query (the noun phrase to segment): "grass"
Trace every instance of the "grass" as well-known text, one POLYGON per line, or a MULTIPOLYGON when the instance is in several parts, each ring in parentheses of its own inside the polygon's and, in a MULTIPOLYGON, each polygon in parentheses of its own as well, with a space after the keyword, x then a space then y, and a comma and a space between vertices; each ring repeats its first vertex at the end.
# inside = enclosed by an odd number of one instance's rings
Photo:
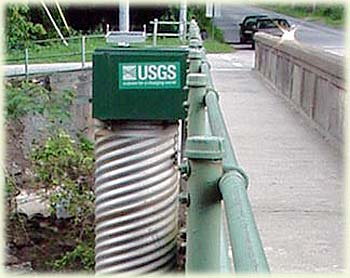
MULTIPOLYGON (((51 44, 47 45, 34 45, 28 49, 29 64, 38 63, 71 62, 77 62, 81 61, 81 39, 72 39, 68 41, 68 46, 66 46, 61 42, 55 42, 51 44)), ((106 46, 105 39, 103 38, 87 38, 85 43, 86 49, 86 61, 92 61, 92 53, 95 48, 100 47, 106 46)), ((23 64, 24 60, 24 50, 11 50, 6 53, 6 64, 23 64)))
POLYGON ((293 7, 290 5, 285 4, 279 5, 274 5, 262 5, 262 9, 263 8, 294 17, 303 19, 309 21, 317 21, 333 27, 343 27, 345 23, 345 16, 344 7, 340 5, 317 5, 314 12, 311 5, 296 5, 293 7))
POLYGON ((219 42, 208 38, 204 42, 204 47, 207 51, 207 53, 227 53, 232 52, 234 51, 233 47, 228 44, 219 42))
MULTIPOLYGON (((72 39, 68 41, 68 46, 66 46, 61 42, 56 42, 49 45, 33 45, 28 50, 29 64, 42 63, 69 62, 81 62, 81 39, 72 39)), ((92 54, 94 50, 99 47, 107 47, 105 40, 105 38, 86 38, 85 44, 86 50, 86 61, 88 62, 92 60, 92 54)), ((204 46, 208 53, 232 52, 233 48, 227 44, 218 42, 211 39, 204 40, 204 46)), ((24 50, 11 50, 6 53, 6 64, 24 64, 24 50)), ((183 45, 180 39, 176 38, 157 38, 157 46, 162 47, 177 47, 183 45)), ((148 38, 146 43, 131 45, 135 47, 151 47, 153 42, 152 38, 148 38)))

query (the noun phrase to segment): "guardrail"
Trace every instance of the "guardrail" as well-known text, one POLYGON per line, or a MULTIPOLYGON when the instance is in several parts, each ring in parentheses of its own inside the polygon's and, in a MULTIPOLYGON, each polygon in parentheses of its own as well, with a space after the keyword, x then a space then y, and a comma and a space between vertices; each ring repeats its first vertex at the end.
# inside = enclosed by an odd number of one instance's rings
POLYGON ((228 243, 222 230, 224 226, 221 215, 225 212, 229 238, 232 250, 234 268, 236 272, 269 272, 269 268, 255 221, 247 193, 248 178, 244 171, 239 167, 228 133, 219 103, 219 95, 214 88, 210 72, 210 66, 205 56, 199 29, 195 21, 191 21, 189 30, 190 48, 189 56, 190 62, 189 73, 187 77, 187 84, 189 88, 188 100, 184 105, 188 107, 187 136, 185 154, 186 159, 181 167, 182 172, 188 179, 189 203, 187 225, 187 239, 186 272, 221 272, 229 269, 227 253, 222 247, 228 248, 228 243), (222 209, 221 200, 223 200, 224 212, 222 209))

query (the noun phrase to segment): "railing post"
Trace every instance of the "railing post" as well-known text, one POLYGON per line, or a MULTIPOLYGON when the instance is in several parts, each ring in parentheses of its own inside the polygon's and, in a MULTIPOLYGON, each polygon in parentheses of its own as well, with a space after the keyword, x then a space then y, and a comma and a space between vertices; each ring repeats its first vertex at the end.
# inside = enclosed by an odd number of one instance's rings
POLYGON ((189 36, 190 40, 192 38, 200 38, 200 31, 198 26, 195 20, 191 20, 190 26, 189 29, 189 36))
POLYGON ((188 138, 185 153, 189 160, 190 169, 190 173, 188 181, 189 193, 189 205, 187 215, 187 238, 186 261, 186 273, 203 272, 220 272, 222 269, 220 240, 221 232, 221 198, 217 186, 218 181, 223 173, 222 162, 222 141, 220 137, 204 136, 194 136, 188 138))
POLYGON ((157 40, 158 24, 158 20, 156 17, 154 20, 153 36, 153 46, 156 46, 157 44, 157 40))
POLYGON ((86 59, 85 55, 86 51, 85 44, 85 38, 84 34, 81 38, 81 58, 82 68, 85 68, 86 59))
POLYGON ((29 61, 28 48, 25 48, 24 55, 24 68, 26 80, 28 80, 29 76, 29 67, 28 69, 29 64, 28 66, 29 61))
POLYGON ((204 135, 207 133, 206 126, 206 114, 205 110, 204 99, 206 92, 206 86, 207 80, 205 74, 194 73, 190 73, 187 77, 187 84, 189 88, 188 101, 189 106, 188 115, 188 136, 200 135, 204 135))
POLYGON ((201 58, 201 53, 199 50, 195 49, 190 49, 189 54, 190 65, 189 66, 189 72, 192 73, 199 73, 200 71, 202 61, 201 58))

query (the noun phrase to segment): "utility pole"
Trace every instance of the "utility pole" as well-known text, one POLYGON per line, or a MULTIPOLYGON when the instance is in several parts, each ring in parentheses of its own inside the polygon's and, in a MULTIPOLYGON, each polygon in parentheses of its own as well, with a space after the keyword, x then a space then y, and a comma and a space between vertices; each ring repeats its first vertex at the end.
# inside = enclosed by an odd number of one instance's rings
POLYGON ((187 30, 186 31, 187 23, 187 0, 181 0, 180 6, 179 23, 180 21, 179 30, 180 36, 182 39, 183 40, 185 39, 187 30))
POLYGON ((129 32, 129 0, 119 0, 119 31, 129 32))

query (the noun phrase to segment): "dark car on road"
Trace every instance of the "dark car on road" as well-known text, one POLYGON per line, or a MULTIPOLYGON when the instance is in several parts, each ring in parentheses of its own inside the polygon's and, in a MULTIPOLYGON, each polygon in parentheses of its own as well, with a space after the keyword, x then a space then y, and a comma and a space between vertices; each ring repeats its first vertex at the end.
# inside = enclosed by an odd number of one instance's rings
POLYGON ((240 42, 241 44, 248 43, 252 43, 253 39, 254 29, 256 26, 257 20, 259 19, 268 18, 268 16, 266 15, 248 15, 250 16, 246 16, 239 25, 240 27, 240 42))
MULTIPOLYGON (((261 18, 256 21, 256 26, 253 27, 253 34, 257 32, 261 32, 268 33, 268 34, 280 37, 284 34, 283 30, 287 30, 286 31, 290 30, 290 26, 291 27, 289 23, 286 19, 282 18, 261 18)), ((254 35, 253 35, 252 46, 253 50, 255 46, 254 39, 254 35)))
POLYGON ((264 32, 273 35, 278 36, 282 36, 284 32, 283 33, 282 29, 287 30, 289 30, 291 26, 287 20, 282 18, 266 18, 262 19, 258 19, 257 22, 255 32, 264 32))

